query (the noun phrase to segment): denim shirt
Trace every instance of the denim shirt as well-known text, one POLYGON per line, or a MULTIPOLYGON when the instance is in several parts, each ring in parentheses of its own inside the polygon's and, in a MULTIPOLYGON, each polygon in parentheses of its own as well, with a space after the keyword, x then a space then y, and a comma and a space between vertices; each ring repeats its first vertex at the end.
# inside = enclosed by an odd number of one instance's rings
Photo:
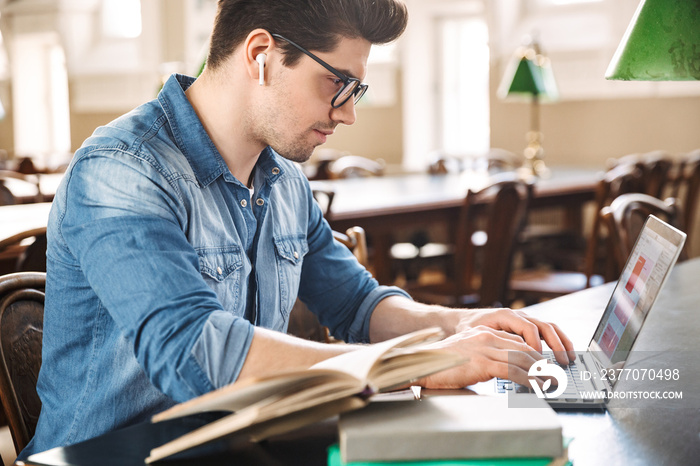
POLYGON ((379 301, 390 295, 407 295, 397 288, 380 286, 345 247, 337 242, 313 197, 307 180, 297 166, 266 147, 260 155, 254 171, 254 194, 231 174, 183 92, 195 79, 175 75, 168 80, 157 99, 96 130, 76 153, 57 192, 50 215, 48 230, 47 275, 42 364, 37 387, 43 404, 34 439, 20 456, 87 439, 111 430, 145 420, 159 411, 235 381, 246 357, 255 326, 286 332, 289 313, 298 295, 335 336, 349 342, 368 342, 370 315, 379 301))

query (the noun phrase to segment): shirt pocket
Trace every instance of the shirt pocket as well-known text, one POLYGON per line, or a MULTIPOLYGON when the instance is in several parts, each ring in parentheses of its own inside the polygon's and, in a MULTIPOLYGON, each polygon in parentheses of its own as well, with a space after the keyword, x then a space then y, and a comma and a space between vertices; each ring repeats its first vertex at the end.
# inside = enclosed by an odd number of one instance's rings
POLYGON ((230 246, 226 247, 209 247, 196 249, 199 259, 200 272, 208 286, 215 292, 224 309, 242 315, 243 310, 237 308, 241 306, 240 299, 243 287, 242 273, 243 263, 242 252, 239 246, 230 246))
POLYGON ((298 236, 275 237, 274 242, 276 254, 278 274, 278 279, 280 298, 280 309, 285 322, 296 300, 300 283, 302 266, 304 257, 308 251, 308 244, 305 236, 300 235, 298 236))

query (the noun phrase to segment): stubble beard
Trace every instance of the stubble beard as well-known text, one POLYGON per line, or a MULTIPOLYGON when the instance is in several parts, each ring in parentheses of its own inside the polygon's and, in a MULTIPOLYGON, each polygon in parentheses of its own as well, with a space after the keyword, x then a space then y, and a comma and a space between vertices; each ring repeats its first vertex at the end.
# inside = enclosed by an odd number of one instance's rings
POLYGON ((310 134, 312 134, 314 129, 322 125, 317 124, 298 134, 295 138, 290 141, 285 141, 285 137, 276 129, 279 127, 292 127, 292 124, 287 124, 279 118, 266 118, 263 124, 257 125, 258 129, 258 133, 255 139, 265 146, 270 146, 277 153, 286 159, 293 162, 302 163, 308 161, 312 155, 315 148, 322 144, 319 142, 315 144, 309 142, 310 134))
POLYGON ((310 146, 303 133, 289 144, 280 145, 277 147, 271 145, 274 150, 283 157, 293 162, 302 163, 308 161, 312 154, 316 146, 310 146))

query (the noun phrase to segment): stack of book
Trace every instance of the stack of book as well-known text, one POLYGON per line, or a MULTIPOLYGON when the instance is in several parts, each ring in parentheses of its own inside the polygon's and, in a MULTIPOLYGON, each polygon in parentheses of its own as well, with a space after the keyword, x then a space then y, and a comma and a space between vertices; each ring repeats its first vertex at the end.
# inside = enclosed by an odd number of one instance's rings
POLYGON ((569 463, 567 451, 563 441, 561 425, 556 414, 544 400, 534 399, 531 408, 512 408, 507 405, 507 397, 468 395, 451 396, 431 396, 418 401, 399 401, 375 402, 362 409, 342 414, 338 425, 340 442, 329 450, 328 466, 379 466, 383 465, 440 466, 489 466, 524 465, 528 466, 565 465, 569 463))

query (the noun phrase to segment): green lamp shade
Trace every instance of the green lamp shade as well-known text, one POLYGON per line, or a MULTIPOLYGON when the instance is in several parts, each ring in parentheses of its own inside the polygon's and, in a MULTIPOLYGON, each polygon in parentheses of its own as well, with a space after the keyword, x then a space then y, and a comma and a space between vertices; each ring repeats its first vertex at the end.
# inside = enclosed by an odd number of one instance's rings
POLYGON ((508 90, 508 94, 514 94, 518 93, 523 94, 542 94, 546 92, 541 74, 532 60, 525 59, 521 59, 513 76, 512 81, 508 90))
POLYGON ((647 81, 700 80, 700 0, 642 0, 606 72, 605 79, 647 81))
POLYGON ((549 60, 539 55, 532 58, 528 56, 520 56, 516 55, 509 65, 499 89, 499 94, 502 98, 514 96, 524 96, 529 97, 534 96, 551 100, 555 100, 558 96, 558 92, 549 60))

